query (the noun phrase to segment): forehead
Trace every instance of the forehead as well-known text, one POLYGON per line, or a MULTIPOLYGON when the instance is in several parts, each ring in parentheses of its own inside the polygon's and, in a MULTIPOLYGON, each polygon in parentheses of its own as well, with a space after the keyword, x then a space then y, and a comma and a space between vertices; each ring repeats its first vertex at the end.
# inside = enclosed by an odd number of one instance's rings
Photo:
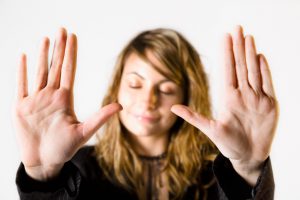
POLYGON ((135 53, 131 53, 128 57, 125 62, 124 67, 123 75, 134 73, 136 73, 144 77, 144 78, 157 79, 168 79, 164 74, 168 74, 170 73, 168 69, 163 64, 158 61, 152 53, 148 51, 146 54, 148 60, 142 59, 139 55, 135 53))

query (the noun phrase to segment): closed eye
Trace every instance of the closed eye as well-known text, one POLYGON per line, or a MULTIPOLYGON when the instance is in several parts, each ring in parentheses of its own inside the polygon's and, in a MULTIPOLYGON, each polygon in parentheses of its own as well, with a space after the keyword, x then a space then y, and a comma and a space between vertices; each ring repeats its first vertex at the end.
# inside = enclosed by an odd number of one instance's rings
POLYGON ((165 95, 173 95, 175 93, 172 91, 164 91, 160 90, 160 94, 161 93, 165 95))

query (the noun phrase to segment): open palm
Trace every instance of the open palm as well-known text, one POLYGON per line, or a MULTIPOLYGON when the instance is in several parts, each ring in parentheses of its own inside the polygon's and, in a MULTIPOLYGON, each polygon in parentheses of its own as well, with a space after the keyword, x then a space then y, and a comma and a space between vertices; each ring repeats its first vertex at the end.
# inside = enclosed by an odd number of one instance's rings
POLYGON ((267 62, 264 56, 256 53, 255 45, 252 36, 248 36, 244 37, 243 32, 241 27, 237 27, 233 37, 229 34, 226 35, 224 42, 225 91, 222 99, 224 106, 217 119, 208 119, 200 114, 193 111, 186 106, 182 105, 176 105, 172 107, 172 111, 196 127, 208 136, 218 148, 223 155, 230 159, 233 164, 238 163, 244 163, 255 168, 261 164, 269 155, 278 117, 278 108, 272 84, 271 76, 267 62))
POLYGON ((62 28, 57 37, 52 58, 49 73, 48 70, 48 59, 49 41, 46 37, 43 42, 39 57, 37 78, 35 90, 32 94, 28 94, 27 83, 27 74, 26 57, 22 54, 18 75, 18 96, 14 111, 14 120, 21 152, 21 158, 27 173, 37 179, 46 179, 57 173, 61 168, 76 152, 96 131, 110 116, 121 109, 120 104, 111 104, 102 108, 85 122, 79 122, 76 117, 73 105, 73 89, 76 67, 77 45, 77 40, 74 34, 67 35, 66 30, 62 28))

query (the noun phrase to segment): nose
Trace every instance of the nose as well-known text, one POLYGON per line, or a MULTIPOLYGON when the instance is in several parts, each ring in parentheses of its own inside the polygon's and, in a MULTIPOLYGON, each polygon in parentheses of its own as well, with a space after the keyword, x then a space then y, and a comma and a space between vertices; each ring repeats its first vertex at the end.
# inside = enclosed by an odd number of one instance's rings
POLYGON ((149 89, 145 92, 145 93, 142 98, 143 98, 143 103, 145 107, 145 109, 149 110, 153 110, 157 108, 158 104, 158 98, 159 100, 158 93, 158 92, 156 88, 151 88, 149 89))

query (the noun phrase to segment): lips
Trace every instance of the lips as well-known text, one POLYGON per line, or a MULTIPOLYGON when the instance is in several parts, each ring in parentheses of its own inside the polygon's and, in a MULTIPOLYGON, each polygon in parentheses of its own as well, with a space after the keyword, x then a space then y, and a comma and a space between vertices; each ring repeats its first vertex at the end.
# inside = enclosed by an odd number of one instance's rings
POLYGON ((139 114, 134 114, 134 117, 138 119, 139 121, 144 122, 153 123, 158 122, 160 118, 156 116, 151 115, 139 114))

